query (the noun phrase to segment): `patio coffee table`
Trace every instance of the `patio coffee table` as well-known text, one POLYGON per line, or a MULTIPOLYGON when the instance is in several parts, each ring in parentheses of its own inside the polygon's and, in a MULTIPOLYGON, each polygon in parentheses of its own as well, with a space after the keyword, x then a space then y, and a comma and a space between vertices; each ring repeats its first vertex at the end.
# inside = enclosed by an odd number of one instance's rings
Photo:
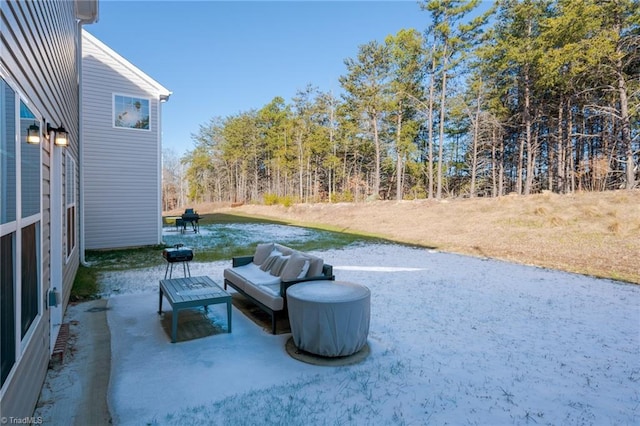
POLYGON ((207 276, 197 276, 172 279, 164 279, 159 281, 159 307, 158 314, 162 314, 162 308, 163 296, 167 298, 173 309, 172 322, 172 343, 176 342, 177 333, 178 313, 181 310, 201 306, 205 308, 209 305, 227 303, 227 332, 231 334, 232 328, 232 306, 231 295, 220 287, 220 286, 207 276))

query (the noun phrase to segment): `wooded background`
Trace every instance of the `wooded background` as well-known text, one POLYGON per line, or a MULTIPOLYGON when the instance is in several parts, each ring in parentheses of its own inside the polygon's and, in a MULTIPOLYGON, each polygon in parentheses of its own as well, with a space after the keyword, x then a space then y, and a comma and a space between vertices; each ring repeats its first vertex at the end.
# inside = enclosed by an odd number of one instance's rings
POLYGON ((475 12, 480 0, 430 0, 417 5, 415 13, 426 13, 430 25, 422 31, 406 28, 380 42, 372 41, 358 47, 357 57, 345 59, 346 74, 339 78, 343 91, 338 97, 311 84, 300 90, 290 103, 276 95, 268 105, 227 117, 214 117, 194 134, 194 148, 179 159, 169 152, 163 155, 163 195, 165 211, 190 202, 256 202, 273 203, 360 201, 367 199, 399 199, 490 196, 495 197, 510 193, 526 195, 547 190, 558 193, 633 188, 640 179, 640 3, 632 0, 500 0, 485 15, 475 12))

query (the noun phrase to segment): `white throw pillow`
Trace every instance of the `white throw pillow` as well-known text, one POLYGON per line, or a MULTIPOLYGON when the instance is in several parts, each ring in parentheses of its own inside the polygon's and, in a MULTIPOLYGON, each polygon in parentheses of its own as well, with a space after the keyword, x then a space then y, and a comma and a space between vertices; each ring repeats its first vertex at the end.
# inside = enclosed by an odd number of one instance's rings
POLYGON ((305 260, 304 264, 300 273, 297 277, 299 279, 306 277, 310 267, 310 263, 311 263, 309 259, 305 259, 305 260))

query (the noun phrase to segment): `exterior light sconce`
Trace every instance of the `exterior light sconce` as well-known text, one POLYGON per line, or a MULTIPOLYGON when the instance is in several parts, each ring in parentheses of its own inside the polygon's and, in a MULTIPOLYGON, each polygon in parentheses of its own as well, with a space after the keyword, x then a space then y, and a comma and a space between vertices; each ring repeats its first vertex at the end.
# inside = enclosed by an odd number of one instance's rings
POLYGON ((64 147, 68 146, 68 134, 66 130, 62 125, 58 128, 54 128, 47 124, 47 133, 50 134, 53 132, 55 133, 54 137, 54 141, 55 145, 64 147))
POLYGON ((33 124, 28 127, 27 132, 26 142, 30 144, 39 144, 41 140, 40 135, 40 129, 38 125, 34 122, 33 124))

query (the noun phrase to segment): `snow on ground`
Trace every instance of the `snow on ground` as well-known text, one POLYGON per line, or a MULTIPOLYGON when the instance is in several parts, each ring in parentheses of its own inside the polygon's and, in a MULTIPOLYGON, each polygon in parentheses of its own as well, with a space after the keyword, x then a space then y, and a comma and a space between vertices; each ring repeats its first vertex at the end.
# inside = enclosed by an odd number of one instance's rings
MULTIPOLYGON (((504 425, 532 424, 623 425, 640 424, 640 286, 502 262, 389 244, 355 244, 344 249, 315 252, 333 266, 337 279, 362 283, 371 289, 370 355, 360 364, 338 367, 314 366, 292 359, 284 349, 289 334, 272 336, 234 308, 232 333, 172 344, 161 326, 158 314, 158 281, 165 275, 165 266, 101 274, 100 281, 109 306, 107 313, 111 337, 111 378, 107 396, 115 425, 254 425, 277 424, 297 425, 460 424, 504 425)), ((168 243, 183 242, 197 250, 213 242, 223 245, 228 237, 254 243, 256 238, 284 242, 315 237, 317 231, 274 225, 226 225, 201 228, 201 234, 181 234, 167 228, 165 237, 168 243)), ((43 395, 54 396, 36 413, 54 424, 63 424, 84 391, 78 364, 86 358, 78 352, 47 380, 43 395)), ((204 263, 193 261, 191 275, 207 275, 220 282, 229 261, 204 263)), ((208 316, 219 327, 226 328, 225 305, 210 306, 208 316)), ((65 320, 72 321, 87 308, 80 305, 69 307, 65 320)), ((173 276, 183 274, 179 266, 173 276)))
POLYGON ((214 245, 223 245, 228 242, 239 245, 245 244, 249 245, 261 241, 279 241, 285 244, 289 241, 310 239, 325 232, 306 228, 273 224, 230 223, 226 224, 201 225, 197 234, 190 231, 191 227, 187 226, 188 231, 184 233, 176 232, 175 227, 164 227, 163 232, 163 240, 170 245, 181 243, 191 248, 196 252, 203 247, 210 247, 214 245))
MULTIPOLYGON (((109 298, 108 322, 112 335, 112 364, 109 400, 115 425, 159 424, 286 425, 443 424, 544 424, 616 425, 640 424, 640 286, 532 267, 389 244, 367 244, 315 253, 333 265, 337 279, 365 284, 371 289, 370 355, 360 364, 340 367, 313 366, 290 358, 284 348, 289 335, 269 335, 234 308, 233 332, 171 345, 156 314, 158 280, 164 276, 165 267, 104 274, 100 279, 109 298)), ((231 262, 194 263, 190 262, 192 276, 206 275, 222 283, 222 272, 231 262)), ((211 306, 209 316, 224 327, 226 320, 224 305, 211 306)), ((278 241, 279 230, 270 235, 278 241)))

